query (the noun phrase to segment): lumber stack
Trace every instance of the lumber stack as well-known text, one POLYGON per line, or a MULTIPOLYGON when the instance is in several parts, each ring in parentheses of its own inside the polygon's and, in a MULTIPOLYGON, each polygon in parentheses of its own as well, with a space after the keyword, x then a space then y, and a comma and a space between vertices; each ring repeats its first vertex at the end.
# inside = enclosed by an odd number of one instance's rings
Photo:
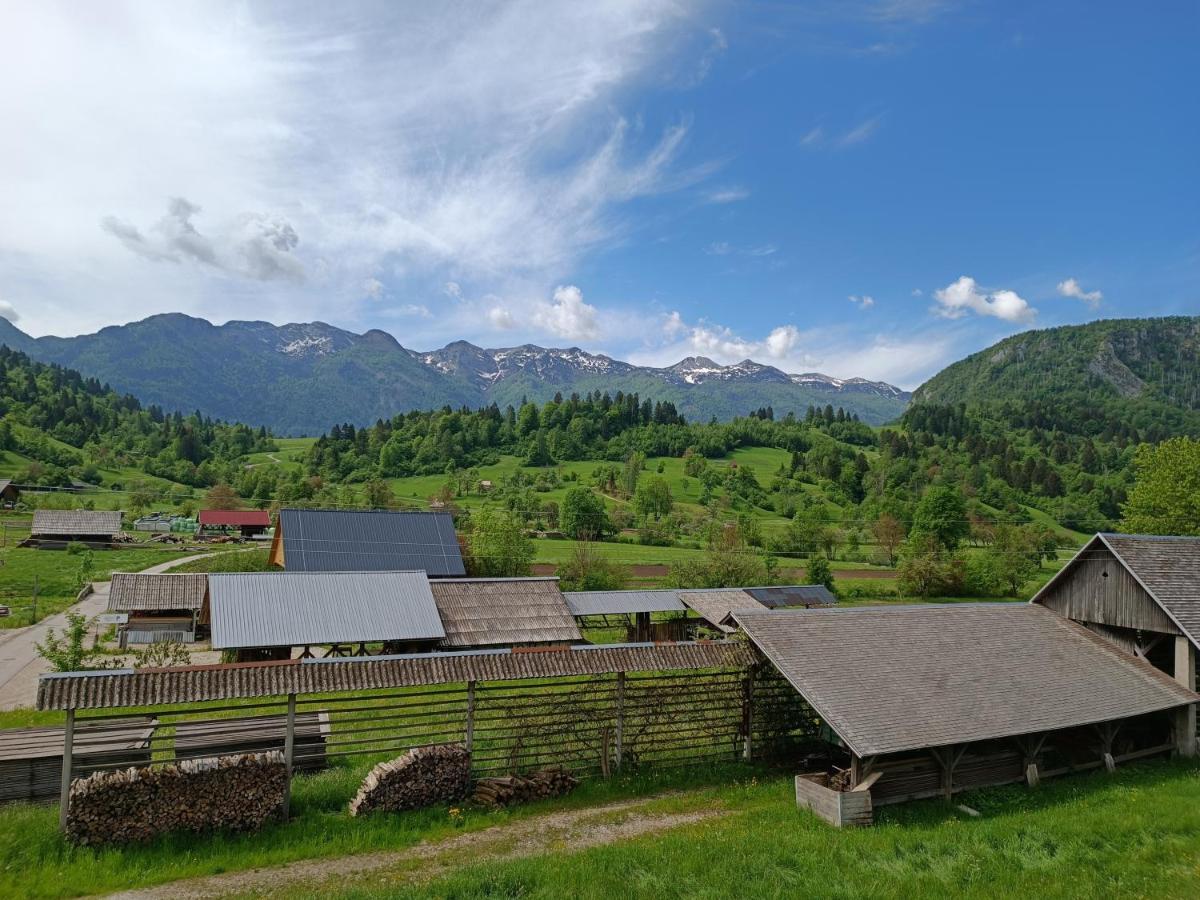
POLYGON ((490 808, 499 808, 518 803, 565 795, 575 788, 579 780, 559 766, 540 770, 524 775, 482 778, 476 782, 471 800, 477 805, 490 808))
POLYGON ((182 761, 172 764, 98 772, 71 784, 66 834, 73 843, 91 846, 116 843, 142 842, 164 833, 179 831, 202 832, 213 830, 250 831, 260 827, 280 811, 288 788, 286 767, 280 752, 182 761))
POLYGON ((374 812, 408 810, 461 799, 467 794, 470 780, 470 755, 461 745, 434 745, 411 749, 401 757, 378 764, 367 775, 357 794, 350 803, 350 815, 359 816, 374 812))

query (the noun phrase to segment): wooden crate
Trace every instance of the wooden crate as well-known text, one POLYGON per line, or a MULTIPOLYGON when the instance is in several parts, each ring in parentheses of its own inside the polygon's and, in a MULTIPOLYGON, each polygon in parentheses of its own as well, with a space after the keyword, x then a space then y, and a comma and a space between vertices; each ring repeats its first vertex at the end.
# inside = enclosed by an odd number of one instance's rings
MULTIPOLYGON (((270 715, 199 722, 179 722, 175 727, 175 753, 178 758, 198 758, 261 752, 285 749, 286 715, 270 715)), ((328 712, 305 712, 296 714, 294 745, 295 771, 308 772, 320 770, 326 766, 325 748, 330 729, 328 712)))
MULTIPOLYGON (((60 794, 64 745, 64 729, 59 727, 0 730, 0 801, 56 799, 60 794)), ((151 760, 151 742, 156 722, 147 716, 128 720, 117 720, 94 726, 79 725, 73 739, 73 767, 110 766, 114 768, 149 764, 151 760)))
POLYGON ((844 792, 832 790, 828 785, 829 777, 825 772, 796 775, 795 784, 797 805, 812 811, 821 818, 838 827, 853 826, 867 826, 873 824, 872 798, 869 790, 844 792))

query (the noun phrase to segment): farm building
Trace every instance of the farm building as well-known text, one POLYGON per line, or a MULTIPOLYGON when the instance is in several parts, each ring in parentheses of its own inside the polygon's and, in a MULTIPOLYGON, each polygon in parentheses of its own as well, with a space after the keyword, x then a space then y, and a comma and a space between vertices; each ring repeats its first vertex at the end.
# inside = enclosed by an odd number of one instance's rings
POLYGON ((34 513, 29 544, 47 549, 61 549, 74 542, 84 543, 94 548, 109 547, 121 531, 122 512, 116 511, 70 510, 36 509, 34 513))
POLYGON ((439 646, 448 649, 568 644, 581 642, 582 637, 568 604, 558 587, 556 577, 541 578, 449 579, 430 580, 429 584, 445 629, 445 637, 439 646))
POLYGON ((271 525, 270 513, 265 510, 200 510, 198 518, 201 532, 211 534, 237 533, 246 538, 264 535, 271 525))
POLYGON ((306 572, 213 574, 208 577, 208 615, 213 649, 235 651, 241 661, 289 658, 296 647, 304 647, 304 655, 312 655, 311 647, 330 647, 326 655, 366 655, 366 643, 382 642, 388 652, 415 652, 431 649, 447 635, 424 572, 306 572))
POLYGON ((16 485, 14 485, 10 479, 0 479, 0 508, 6 507, 10 508, 19 500, 20 492, 16 485))
POLYGON ((721 589, 695 590, 680 591, 679 596, 684 605, 695 612, 711 627, 725 634, 730 634, 736 631, 738 626, 732 615, 735 610, 750 609, 764 610, 769 608, 740 588, 723 588, 721 589))
POLYGON ((173 574, 121 573, 112 574, 107 612, 128 615, 128 620, 120 629, 120 643, 123 648, 131 643, 147 643, 172 639, 186 643, 195 642, 198 626, 208 624, 200 621, 207 594, 208 579, 206 574, 173 574))
MULTIPOLYGON (((1082 626, 1039 605, 988 603, 793 610, 736 610, 733 615, 760 654, 795 688, 828 728, 828 741, 845 752, 851 787, 870 788, 865 813, 869 819, 870 806, 954 793, 966 789, 1042 778, 1169 752, 1194 753, 1196 733, 1188 715, 1200 697, 1145 661, 1123 652, 1082 626)), ((836 793, 798 780, 797 798, 817 809, 836 793)))
POLYGON ((625 626, 627 641, 686 640, 688 624, 687 608, 679 598, 679 591, 672 589, 626 590, 577 592, 564 592, 564 597, 572 614, 582 626, 625 626), (651 621, 654 614, 661 616, 659 622, 651 621))
POLYGON ((451 515, 447 513, 356 510, 282 509, 280 513, 270 552, 270 563, 290 571, 313 572, 387 571, 424 571, 431 577, 460 577, 466 574, 451 515))
POLYGON ((1189 688, 1196 688, 1196 658, 1200 640, 1200 538, 1098 533, 1030 600, 1082 625, 1128 653, 1146 660, 1189 688))

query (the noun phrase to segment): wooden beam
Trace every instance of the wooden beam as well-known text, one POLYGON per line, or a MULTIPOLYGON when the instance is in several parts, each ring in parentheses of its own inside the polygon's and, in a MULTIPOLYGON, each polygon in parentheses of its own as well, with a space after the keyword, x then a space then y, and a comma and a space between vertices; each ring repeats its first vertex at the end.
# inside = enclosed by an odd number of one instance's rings
POLYGON ((75 724, 75 709, 67 709, 66 716, 60 785, 60 800, 59 823, 60 830, 66 831, 69 806, 69 795, 72 777, 73 759, 73 747, 75 724))
POLYGON ((856 792, 869 791, 872 786, 882 777, 884 773, 880 771, 875 771, 868 775, 859 783, 852 787, 851 791, 856 792))
MULTIPOLYGON (((1197 753, 1197 718, 1196 705, 1193 703, 1176 710, 1174 724, 1176 751, 1182 757, 1194 757, 1197 753)), ((1196 687, 1196 655, 1189 638, 1184 635, 1177 635, 1175 639, 1174 668, 1174 679, 1190 691, 1194 691, 1196 687)))

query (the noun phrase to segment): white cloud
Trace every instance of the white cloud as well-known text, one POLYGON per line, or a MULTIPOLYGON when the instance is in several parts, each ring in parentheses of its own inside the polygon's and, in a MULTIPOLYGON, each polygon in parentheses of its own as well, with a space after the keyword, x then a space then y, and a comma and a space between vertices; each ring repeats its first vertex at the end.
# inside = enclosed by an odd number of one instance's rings
POLYGON ((672 311, 664 317, 662 329, 663 333, 669 342, 678 338, 688 330, 688 326, 684 321, 681 314, 677 311, 672 311))
POLYGON ((861 309, 867 309, 875 306, 875 301, 873 297, 869 295, 849 295, 848 299, 851 303, 856 305, 861 309))
POLYGON ((387 315, 394 317, 412 317, 428 319, 432 319, 432 313, 425 305, 417 304, 405 304, 400 306, 394 307, 387 311, 387 315))
POLYGON ((463 296, 461 285, 454 281, 447 281, 443 287, 443 293, 447 296, 455 300, 461 300, 463 296))
POLYGON ((715 189, 706 194, 705 198, 708 203, 717 204, 726 204, 736 202, 746 198, 750 195, 749 190, 743 187, 737 186, 715 189))
POLYGON ((353 322, 365 277, 386 270, 390 289, 407 291, 446 280, 533 298, 567 277, 585 252, 621 240, 629 228, 624 205, 630 200, 697 184, 713 167, 679 163, 688 123, 624 118, 618 106, 632 88, 660 75, 677 53, 695 53, 697 35, 715 56, 725 36, 698 27, 688 9, 672 0, 594 4, 371 4, 362 6, 211 3, 150 4, 116 1, 104 14, 49 0, 8 9, 0 38, 0 83, 21 88, 0 91, 0 122, 21 141, 0 141, 0 278, 37 333, 81 330, 171 308, 221 319, 243 315, 249 300, 261 317, 279 321, 328 315, 331 301, 353 322), (169 196, 188 199, 163 217, 162 205, 169 196))
POLYGON ((960 318, 971 312, 985 316, 990 316, 1014 323, 1030 323, 1036 316, 1037 311, 1023 298, 1013 291, 1005 289, 993 291, 982 290, 975 280, 967 276, 961 276, 958 280, 944 288, 934 292, 935 301, 940 305, 933 307, 934 312, 945 318, 960 318))
POLYGON ((771 243, 753 246, 736 246, 727 241, 719 241, 711 243, 704 248, 705 255, 720 256, 727 256, 733 254, 754 257, 764 257, 773 255, 778 252, 779 248, 777 244, 771 243))
POLYGON ((385 287, 383 283, 374 277, 369 277, 364 280, 362 288, 364 295, 373 300, 380 300, 384 295, 385 287))
POLYGON ((1098 306, 1103 297, 1101 290, 1085 291, 1074 277, 1061 281, 1057 286, 1057 291, 1061 296, 1083 301, 1094 309, 1098 306))
POLYGON ((800 334, 797 328, 792 325, 779 326, 771 331, 764 342, 764 348, 769 356, 776 359, 787 358, 800 340, 800 334))
POLYGON ((839 138, 836 143, 841 147, 849 147, 863 142, 871 138, 880 127, 883 117, 878 115, 865 120, 848 131, 839 138))
POLYGON ((0 300, 0 318, 3 318, 14 324, 20 320, 20 316, 12 304, 4 300, 0 300))
POLYGON ((800 140, 801 145, 806 146, 818 146, 824 143, 825 137, 825 131, 823 126, 818 125, 809 130, 800 140))
POLYGON ((723 241, 709 243, 704 252, 708 255, 724 256, 733 252, 733 247, 729 242, 723 241))
POLYGON ((915 297, 919 297, 923 296, 923 290, 919 288, 914 288, 911 292, 911 296, 915 297))
POLYGON ((500 306, 494 306, 488 310, 487 316, 489 321, 494 328, 505 330, 509 330, 515 328, 517 324, 516 320, 512 312, 507 308, 500 306))
POLYGON ((584 302, 582 292, 574 284, 555 288, 552 302, 535 310, 533 317, 534 323, 546 329, 555 336, 573 340, 586 340, 598 338, 601 332, 597 319, 597 308, 584 302))

